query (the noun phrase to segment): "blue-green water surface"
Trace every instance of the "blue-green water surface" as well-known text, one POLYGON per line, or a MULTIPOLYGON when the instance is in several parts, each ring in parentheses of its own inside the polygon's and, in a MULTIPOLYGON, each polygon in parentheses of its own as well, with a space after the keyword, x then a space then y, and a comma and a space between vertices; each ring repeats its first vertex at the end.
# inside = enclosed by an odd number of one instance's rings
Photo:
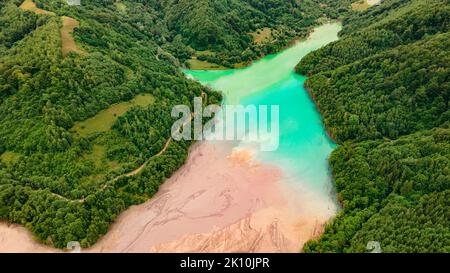
POLYGON ((268 152, 258 152, 256 156, 258 160, 276 165, 282 169, 286 180, 290 183, 302 183, 312 189, 328 194, 331 186, 327 159, 336 145, 328 137, 321 121, 321 117, 307 92, 303 87, 305 78, 294 73, 295 66, 306 54, 338 39, 337 35, 341 27, 339 23, 331 23, 316 28, 308 39, 297 43, 291 47, 277 54, 268 56, 256 62, 247 68, 222 71, 198 71, 188 70, 184 72, 204 84, 223 92, 225 96, 225 104, 262 105, 279 105, 280 131, 279 146, 277 150, 268 152))

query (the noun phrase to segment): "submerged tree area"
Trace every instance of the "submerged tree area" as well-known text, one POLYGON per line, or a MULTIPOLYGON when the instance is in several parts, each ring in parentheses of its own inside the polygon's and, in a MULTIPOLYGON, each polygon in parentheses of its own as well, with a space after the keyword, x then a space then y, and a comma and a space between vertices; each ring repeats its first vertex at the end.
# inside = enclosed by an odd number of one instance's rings
POLYGON ((355 12, 345 18, 340 40, 307 55, 296 68, 299 73, 311 76, 305 84, 319 108, 328 132, 341 145, 332 154, 330 160, 335 186, 342 209, 336 218, 326 226, 325 232, 319 239, 308 242, 304 248, 304 252, 365 252, 369 241, 378 241, 383 252, 450 252, 450 109, 449 105, 450 45, 450 6, 447 0, 386 0, 380 5, 363 12, 355 12))

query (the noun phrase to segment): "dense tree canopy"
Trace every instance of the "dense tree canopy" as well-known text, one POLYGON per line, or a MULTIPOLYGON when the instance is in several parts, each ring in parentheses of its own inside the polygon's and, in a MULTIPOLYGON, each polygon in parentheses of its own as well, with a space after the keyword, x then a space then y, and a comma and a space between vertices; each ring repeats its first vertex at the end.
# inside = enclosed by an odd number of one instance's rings
POLYGON ((210 104, 222 100, 219 94, 185 78, 179 67, 194 55, 225 66, 246 62, 284 47, 294 38, 303 36, 322 18, 334 19, 348 11, 348 4, 337 12, 335 0, 318 1, 314 0, 296 1, 274 0, 267 1, 245 0, 158 1, 154 0, 83 0, 81 6, 68 6, 65 0, 33 0, 38 9, 26 11, 20 8, 22 0, 0 1, 0 218, 27 226, 42 241, 63 248, 68 241, 77 240, 85 247, 91 245, 107 231, 109 225, 121 211, 131 205, 142 202, 154 194, 161 183, 183 164, 191 142, 170 142, 170 128, 174 120, 170 115, 173 104, 191 104, 193 97, 206 95, 210 104), (154 101, 151 105, 133 107, 120 116, 114 116, 112 128, 83 134, 76 130, 90 120, 122 103, 135 99, 141 94, 151 95, 154 101), (61 34, 64 24, 62 16, 70 17, 79 22, 71 35, 79 50, 63 56, 61 49, 67 38, 61 34), (255 44, 251 33, 270 27, 272 39, 266 43, 255 44), (125 175, 141 166, 143 170, 136 175, 125 175), (200 57, 198 52, 211 52, 200 57))
POLYGON ((168 31, 181 36, 181 41, 195 50, 211 50, 214 54, 199 55, 201 59, 227 66, 242 62, 247 62, 263 55, 273 53, 285 46, 295 37, 305 37, 310 27, 317 24, 319 18, 335 19, 339 17, 336 6, 343 2, 341 13, 347 11, 351 1, 324 1, 306 0, 301 2, 292 0, 202 0, 195 1, 187 0, 180 1, 163 1, 161 6, 168 31), (262 44, 255 44, 250 33, 269 27, 272 31, 273 39, 262 44))
POLYGON ((443 0, 388 0, 363 12, 349 12, 350 0, 311 0, 297 1, 275 0, 123 0, 83 0, 81 7, 70 7, 62 0, 34 0, 39 8, 55 12, 53 16, 20 10, 21 0, 0 1, 0 219, 25 225, 42 241, 62 248, 70 241, 80 241, 83 247, 92 245, 103 235, 120 212, 151 197, 168 177, 184 163, 191 141, 170 141, 171 109, 176 104, 191 105, 193 97, 206 95, 210 104, 222 100, 219 94, 185 78, 179 67, 192 57, 227 66, 249 61, 283 48, 294 38, 306 35, 310 28, 324 19, 343 18, 344 26, 340 40, 306 56, 296 70, 310 76, 306 83, 322 114, 328 131, 340 145, 330 159, 336 190, 343 209, 334 221, 327 226, 324 234, 319 240, 308 242, 303 250, 313 252, 347 252, 364 251, 368 241, 380 241, 383 251, 420 252, 449 251, 450 124, 449 99, 449 4, 443 0), (82 135, 77 132, 77 125, 120 103, 129 101, 141 94, 151 95, 155 101, 149 105, 133 107, 114 119, 111 129, 82 135), (72 37, 84 53, 62 55, 61 16, 68 16, 80 22, 72 37), (272 40, 256 44, 251 34, 266 28, 271 30, 272 40), (125 175, 140 167, 144 168, 136 175, 125 175))
MULTIPOLYGON (((156 192, 160 184, 184 163, 191 142, 170 142, 170 129, 174 121, 170 114, 173 106, 179 104, 191 105, 194 97, 206 94, 210 104, 222 100, 219 94, 185 78, 170 53, 159 47, 153 36, 118 18, 116 10, 104 7, 112 4, 96 4, 83 1, 87 6, 70 8, 61 1, 50 1, 39 7, 53 9, 55 16, 41 15, 19 9, 20 1, 8 1, 0 6, 0 45, 1 49, 0 64, 0 218, 25 225, 41 240, 65 248, 67 241, 78 240, 85 246, 91 245, 102 235, 106 233, 109 225, 122 210, 131 205, 144 201, 156 192), (149 106, 135 106, 118 118, 110 130, 81 136, 74 131, 74 125, 89 118, 119 102, 129 101, 141 94, 149 94, 155 99, 149 106), (81 22, 80 27, 75 29, 74 38, 86 54, 71 53, 63 58, 61 51, 62 42, 60 31, 62 24, 60 15, 72 16, 81 22), (146 162, 141 173, 134 176, 124 176, 141 165, 146 162), (155 157, 166 146, 164 152, 155 157)), ((36 1, 39 5, 45 1, 36 1)))
POLYGON ((383 252, 450 252, 450 206, 449 202, 450 186, 450 110, 449 106, 450 44, 449 22, 450 12, 448 1, 411 0, 407 1, 385 0, 381 5, 360 13, 351 14, 345 18, 340 40, 309 54, 297 65, 297 71, 311 76, 305 83, 323 116, 328 131, 341 146, 332 153, 330 160, 335 186, 342 209, 338 216, 327 226, 321 238, 307 243, 303 250, 307 252, 364 252, 369 241, 379 241, 383 252))

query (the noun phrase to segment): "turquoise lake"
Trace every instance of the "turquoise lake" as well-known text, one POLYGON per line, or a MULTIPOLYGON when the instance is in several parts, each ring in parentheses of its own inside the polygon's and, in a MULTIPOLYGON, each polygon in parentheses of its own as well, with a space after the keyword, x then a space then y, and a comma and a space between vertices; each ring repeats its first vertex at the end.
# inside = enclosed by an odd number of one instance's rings
POLYGON ((332 151, 336 146, 327 135, 316 107, 304 87, 304 82, 306 78, 295 73, 294 68, 303 57, 310 52, 338 39, 338 33, 342 27, 339 23, 330 23, 316 28, 307 40, 301 41, 279 53, 265 57, 246 68, 220 71, 203 71, 185 70, 187 75, 212 88, 224 92, 224 104, 263 105, 279 105, 279 124, 280 136, 278 149, 270 152, 256 152, 256 160, 276 165, 283 170, 285 180, 291 184, 301 183, 309 189, 329 195, 331 188, 331 179, 328 164, 328 159, 332 151))

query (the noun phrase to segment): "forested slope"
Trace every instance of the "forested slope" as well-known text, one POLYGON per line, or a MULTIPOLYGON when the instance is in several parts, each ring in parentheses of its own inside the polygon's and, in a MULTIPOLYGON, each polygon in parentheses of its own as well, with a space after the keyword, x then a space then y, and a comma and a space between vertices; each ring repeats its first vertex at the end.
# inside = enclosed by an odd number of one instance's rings
POLYGON ((332 1, 326 0, 322 1, 312 0, 297 1, 291 0, 200 0, 196 1, 186 0, 179 1, 167 0, 161 3, 168 31, 177 34, 175 38, 181 41, 196 51, 209 50, 214 54, 197 54, 201 59, 227 66, 242 62, 247 62, 264 55, 276 52, 297 37, 305 37, 311 26, 317 25, 320 19, 337 19, 339 15, 349 10, 350 1, 346 0, 332 1), (271 29, 271 39, 263 43, 255 43, 250 33, 260 30, 266 28, 271 29))
MULTIPOLYGON (((171 0, 123 0, 119 1, 107 0, 87 0, 81 5, 87 9, 75 9, 63 4, 63 0, 50 1, 46 0, 35 0, 39 7, 60 14, 70 14, 85 13, 89 9, 97 11, 99 17, 95 18, 98 23, 103 23, 114 17, 114 21, 108 21, 116 26, 124 27, 128 31, 143 38, 142 34, 149 36, 161 47, 169 52, 183 63, 189 65, 188 59, 194 58, 228 67, 241 64, 245 64, 262 56, 275 52, 288 45, 293 39, 306 36, 312 26, 319 24, 325 20, 336 19, 350 11, 351 0, 307 0, 301 1, 287 0, 183 0, 179 1, 171 0), (258 43, 253 37, 265 29, 270 31, 267 40, 258 43)), ((81 26, 78 31, 89 31, 89 35, 101 35, 101 31, 92 25, 89 30, 81 26)))
POLYGON ((80 241, 83 247, 91 245, 106 232, 111 222, 128 206, 142 202, 154 194, 161 183, 184 163, 190 142, 170 142, 170 128, 173 122, 170 113, 173 105, 180 104, 190 105, 194 96, 208 97, 208 103, 215 103, 222 99, 220 95, 184 77, 179 68, 187 60, 201 52, 208 52, 203 58, 226 66, 249 61, 287 45, 294 38, 304 36, 310 28, 321 20, 334 19, 349 10, 348 0, 263 1, 245 0, 158 1, 154 0, 82 0, 81 6, 68 6, 65 0, 0 1, 0 219, 24 225, 42 241, 60 247, 65 247, 68 241, 80 241), (252 34, 261 29, 270 29, 271 39, 263 43, 255 44, 252 34), (135 101, 143 97, 149 98, 150 104, 138 103, 130 109, 122 103, 135 101), (64 33, 64 18, 75 25, 73 33, 64 33), (95 130, 97 125, 113 124, 110 128, 95 130), (69 44, 72 52, 63 54, 62 47, 69 44), (134 170, 143 170, 134 175, 129 175, 134 170), (337 8, 341 2, 346 3, 341 9, 337 8))
POLYGON ((140 203, 153 195, 161 183, 184 163, 190 142, 170 142, 170 130, 174 121, 170 114, 173 105, 182 104, 191 105, 194 97, 203 95, 211 103, 216 103, 221 99, 220 95, 186 78, 176 65, 176 61, 171 55, 160 48, 152 35, 140 30, 116 14, 117 10, 97 5, 88 5, 80 7, 69 7, 61 1, 50 1, 55 7, 53 16, 36 14, 31 11, 23 11, 18 7, 23 1, 12 1, 0 4, 0 219, 25 225, 42 241, 63 248, 70 241, 80 241, 84 247, 94 244, 101 235, 106 233, 110 224, 122 210, 133 204, 140 203), (81 136, 74 131, 74 125, 89 118, 119 102, 129 101, 141 93, 154 98, 151 105, 133 107, 117 119, 109 130, 81 136), (65 58, 62 54, 61 21, 62 14, 80 20, 80 27, 76 29, 74 35, 77 46, 83 49, 84 54, 69 53, 65 58), (147 162, 142 171, 134 176, 126 176, 127 173, 141 166, 147 162))
POLYGON ((330 160, 336 190, 343 209, 327 227, 321 238, 307 243, 304 248, 304 252, 365 252, 368 241, 378 241, 385 252, 450 252, 450 246, 450 109, 449 105, 450 49, 450 7, 448 1, 411 0, 407 1, 387 0, 378 6, 361 13, 354 13, 345 19, 341 39, 306 56, 297 67, 297 72, 312 76, 305 83, 321 113, 328 131, 340 145, 332 154, 330 160))
MULTIPOLYGON (((95 10, 98 16, 92 19, 100 24, 107 22, 112 24, 116 27, 123 27, 125 31, 139 38, 150 37, 160 46, 187 65, 186 61, 193 57, 228 67, 241 63, 245 63, 267 54, 276 52, 290 43, 293 39, 306 36, 311 27, 318 24, 324 20, 335 19, 349 11, 352 0, 305 0, 301 1, 289 0, 188 0, 125 0, 119 1, 89 0, 83 1, 82 9, 68 8, 62 1, 34 0, 41 8, 62 14, 71 14, 76 18, 82 14, 89 13, 88 9, 95 10), (253 35, 264 29, 270 29, 269 39, 261 43, 255 42, 253 35)), ((77 32, 84 34, 86 41, 91 41, 89 37, 102 35, 102 28, 97 25, 81 25, 77 32)), ((96 41, 96 46, 106 46, 100 41, 96 41)))

